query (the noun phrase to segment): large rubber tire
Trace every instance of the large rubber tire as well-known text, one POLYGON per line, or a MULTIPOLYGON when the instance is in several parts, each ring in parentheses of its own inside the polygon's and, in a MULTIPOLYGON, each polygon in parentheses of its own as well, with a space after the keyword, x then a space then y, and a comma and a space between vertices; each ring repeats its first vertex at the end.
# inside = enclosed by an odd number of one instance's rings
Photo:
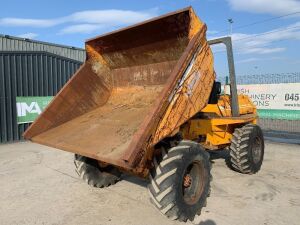
POLYGON ((100 168, 99 164, 98 164, 97 160, 92 159, 87 157, 76 154, 75 155, 74 162, 75 166, 75 170, 80 177, 88 184, 91 186, 101 188, 109 186, 116 183, 116 182, 120 180, 121 172, 116 168, 112 166, 108 166, 104 168, 100 168))
POLYGON ((264 155, 264 139, 263 134, 261 128, 257 125, 252 124, 248 124, 240 128, 235 129, 232 140, 231 139, 230 151, 229 164, 232 169, 238 172, 245 174, 253 174, 259 171, 261 167, 263 161, 264 155))
POLYGON ((161 213, 172 219, 177 219, 181 221, 194 220, 195 215, 200 215, 202 209, 206 204, 206 200, 210 193, 210 180, 211 180, 209 155, 201 146, 194 142, 188 141, 181 141, 177 146, 170 148, 166 151, 162 147, 162 156, 160 157, 154 158, 154 167, 150 172, 150 183, 148 187, 151 202, 159 209, 161 213), (189 187, 184 187, 184 180, 188 174, 191 178, 191 183, 189 187), (188 170, 190 174, 187 173, 188 170))

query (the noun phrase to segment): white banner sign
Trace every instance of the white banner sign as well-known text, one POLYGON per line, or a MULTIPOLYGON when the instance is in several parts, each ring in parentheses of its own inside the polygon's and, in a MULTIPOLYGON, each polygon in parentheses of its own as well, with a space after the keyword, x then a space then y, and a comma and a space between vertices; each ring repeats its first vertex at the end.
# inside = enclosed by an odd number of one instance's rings
POLYGON ((249 96, 258 109, 267 109, 290 110, 300 110, 300 83, 283 83, 281 84, 266 84, 244 85, 237 85, 238 92, 249 96))

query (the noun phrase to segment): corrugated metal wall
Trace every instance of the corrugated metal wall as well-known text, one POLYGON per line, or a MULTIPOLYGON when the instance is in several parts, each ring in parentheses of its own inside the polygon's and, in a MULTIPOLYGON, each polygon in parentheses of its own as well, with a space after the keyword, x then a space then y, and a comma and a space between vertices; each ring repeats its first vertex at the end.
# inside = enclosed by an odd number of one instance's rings
POLYGON ((85 50, 83 49, 67 46, 38 41, 27 39, 21 38, 5 35, 0 35, 0 51, 38 51, 52 53, 56 55, 83 62, 85 60, 86 54, 85 50))
POLYGON ((16 96, 54 96, 70 78, 80 66, 82 62, 70 59, 47 52, 11 52, 0 51, 0 129, 0 143, 3 143, 22 139, 22 134, 30 124, 17 124, 16 109, 16 96))

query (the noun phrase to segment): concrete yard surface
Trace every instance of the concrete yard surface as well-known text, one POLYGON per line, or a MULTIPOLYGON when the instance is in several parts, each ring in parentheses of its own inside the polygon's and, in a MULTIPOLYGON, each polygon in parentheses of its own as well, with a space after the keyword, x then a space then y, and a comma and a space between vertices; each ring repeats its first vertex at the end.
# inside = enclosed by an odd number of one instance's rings
MULTIPOLYGON (((75 172, 73 161, 73 154, 26 142, 0 145, 0 225, 46 224, 67 225, 76 224, 115 225, 158 225, 185 224, 167 219, 156 210, 149 201, 147 189, 147 181, 131 176, 125 175, 122 181, 108 188, 100 189, 90 187, 79 178, 75 172)), ((227 168, 222 154, 212 154, 213 162, 212 172, 213 178, 211 195, 208 199, 208 204, 203 210, 201 216, 196 218, 194 222, 187 222, 186 224, 216 225, 266 225, 270 224, 295 225, 300 224, 300 145, 293 145, 268 142, 266 144, 265 159, 261 171, 254 175, 245 175, 234 172, 227 168)))

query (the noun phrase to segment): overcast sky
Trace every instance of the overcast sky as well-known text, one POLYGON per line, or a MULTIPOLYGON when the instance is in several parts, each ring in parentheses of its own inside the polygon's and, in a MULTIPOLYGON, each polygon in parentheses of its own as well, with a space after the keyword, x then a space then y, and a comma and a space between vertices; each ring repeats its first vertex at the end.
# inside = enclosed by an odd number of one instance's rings
MULTIPOLYGON (((83 47, 85 39, 122 27, 129 25, 172 11, 191 5, 195 10, 197 14, 208 26, 208 31, 207 35, 209 39, 230 34, 228 18, 232 18, 234 22, 232 35, 234 42, 234 49, 237 75, 250 74, 296 72, 300 72, 300 0, 180 0, 174 0, 170 1, 162 0, 143 1, 139 0, 112 0, 108 1, 100 0, 42 0, 29 0, 23 1, 16 0, 2 1, 0 11, 0 33, 5 34, 79 47, 83 47)), ((217 75, 222 76, 227 75, 226 54, 223 48, 219 47, 213 49, 215 53, 215 60, 217 75)))

